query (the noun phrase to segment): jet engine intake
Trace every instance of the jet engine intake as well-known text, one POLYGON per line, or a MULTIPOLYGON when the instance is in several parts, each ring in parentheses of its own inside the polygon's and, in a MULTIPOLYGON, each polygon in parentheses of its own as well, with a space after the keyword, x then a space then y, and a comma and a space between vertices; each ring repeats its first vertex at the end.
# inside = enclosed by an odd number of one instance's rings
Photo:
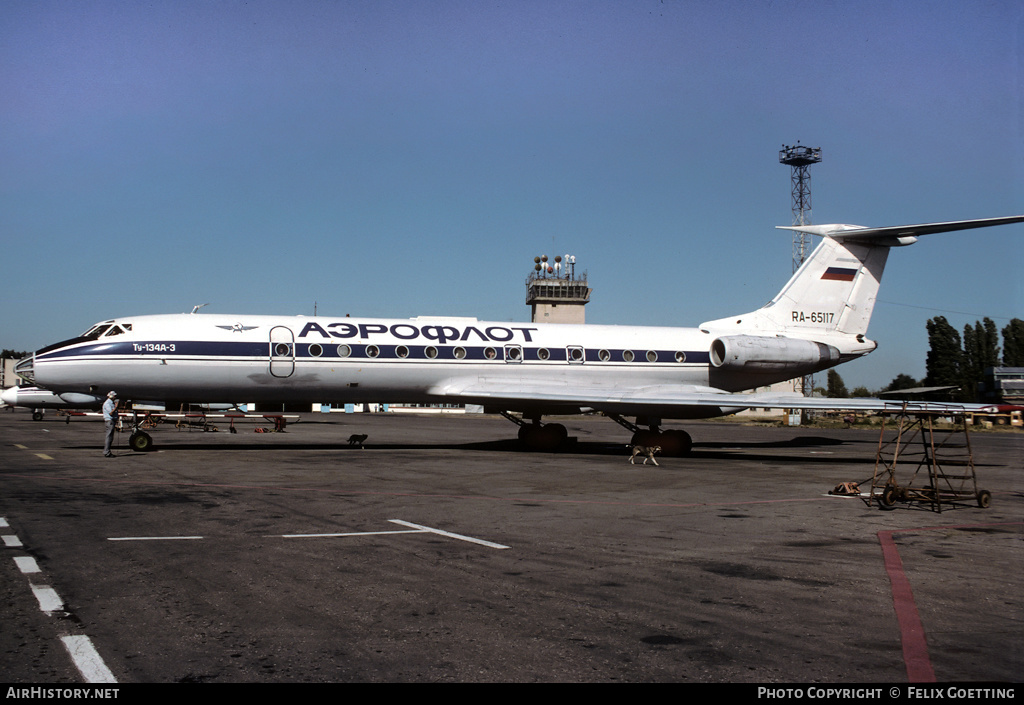
POLYGON ((778 337, 755 336, 724 336, 714 340, 711 346, 710 359, 713 367, 728 370, 771 373, 781 371, 791 371, 797 374, 830 367, 840 362, 840 351, 833 346, 806 340, 778 337))

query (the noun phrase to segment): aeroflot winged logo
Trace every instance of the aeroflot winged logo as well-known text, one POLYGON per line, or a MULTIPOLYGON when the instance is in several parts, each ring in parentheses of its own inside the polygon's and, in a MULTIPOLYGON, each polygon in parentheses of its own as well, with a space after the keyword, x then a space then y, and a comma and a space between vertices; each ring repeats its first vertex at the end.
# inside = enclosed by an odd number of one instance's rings
POLYGON ((232 325, 217 325, 216 327, 226 330, 240 333, 245 331, 252 330, 258 328, 258 326, 245 326, 240 323, 237 323, 232 325))

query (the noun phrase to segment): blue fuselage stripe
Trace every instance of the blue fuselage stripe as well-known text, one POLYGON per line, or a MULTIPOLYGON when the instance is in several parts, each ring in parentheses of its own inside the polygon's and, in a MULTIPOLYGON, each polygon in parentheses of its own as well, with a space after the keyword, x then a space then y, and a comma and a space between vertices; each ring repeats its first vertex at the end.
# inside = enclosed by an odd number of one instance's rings
MULTIPOLYGON (((36 362, 98 358, 109 359, 116 358, 125 359, 155 357, 195 358, 243 360, 296 359, 305 361, 357 359, 439 361, 469 360, 517 363, 516 359, 506 360, 506 345, 476 346, 380 344, 291 343, 202 341, 146 342, 120 341, 98 343, 55 349, 37 356, 36 362)), ((684 356, 675 350, 647 350, 527 347, 509 345, 521 354, 522 362, 567 362, 580 363, 629 362, 652 364, 709 364, 709 351, 687 351, 684 356), (582 359, 571 357, 570 349, 582 351, 582 359), (625 353, 632 353, 633 359, 628 360, 625 353)))

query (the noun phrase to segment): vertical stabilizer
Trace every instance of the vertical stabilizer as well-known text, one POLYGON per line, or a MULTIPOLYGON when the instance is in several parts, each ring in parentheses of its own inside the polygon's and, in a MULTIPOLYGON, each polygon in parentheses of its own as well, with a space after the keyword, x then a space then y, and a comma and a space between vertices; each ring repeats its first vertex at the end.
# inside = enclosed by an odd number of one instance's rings
POLYGON ((826 236, 774 299, 762 308, 750 313, 703 323, 700 328, 719 333, 733 332, 754 335, 777 335, 808 339, 820 339, 837 335, 859 337, 862 341, 866 334, 889 251, 889 245, 866 242, 851 242, 826 236))
POLYGON ((1024 215, 1004 217, 881 227, 869 227, 842 224, 785 226, 779 228, 806 232, 823 238, 821 243, 771 302, 756 311, 703 323, 700 329, 717 336, 749 336, 747 341, 715 339, 722 347, 728 342, 734 345, 751 344, 771 347, 765 338, 789 338, 815 342, 836 349, 842 361, 872 351, 876 344, 865 337, 890 248, 913 244, 921 235, 1023 223, 1024 215))

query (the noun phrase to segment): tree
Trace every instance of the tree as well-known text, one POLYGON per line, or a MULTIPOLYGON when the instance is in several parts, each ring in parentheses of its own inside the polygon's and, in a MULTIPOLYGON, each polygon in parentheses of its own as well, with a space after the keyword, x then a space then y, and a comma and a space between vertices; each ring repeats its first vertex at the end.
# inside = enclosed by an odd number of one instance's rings
POLYGON ((1010 367, 1024 367, 1024 320, 1013 318, 1010 322, 1002 331, 1003 341, 1003 350, 1002 365, 1010 367))
POLYGON ((966 325, 964 329, 963 344, 962 373, 963 377, 962 388, 964 390, 963 401, 978 401, 978 386, 984 378, 984 370, 998 365, 1000 360, 999 347, 999 338, 995 323, 987 317, 981 322, 976 322, 974 326, 966 325))
POLYGON ((961 386, 963 391, 962 400, 972 402, 977 400, 976 385, 973 381, 981 378, 982 341, 978 329, 980 325, 973 327, 969 324, 964 327, 963 338, 963 354, 961 368, 962 381, 961 386))
POLYGON ((882 390, 883 392, 904 390, 918 387, 920 384, 916 379, 906 374, 901 373, 891 381, 889 385, 882 390))
POLYGON ((864 386, 858 386, 852 390, 852 397, 869 397, 873 394, 864 386))
POLYGON ((848 398, 849 394, 841 377, 835 369, 829 369, 827 375, 827 385, 826 396, 830 398, 848 398))
POLYGON ((963 388, 963 355, 960 336, 944 317, 939 316, 928 320, 926 326, 929 339, 929 349, 926 360, 926 375, 924 383, 929 386, 955 386, 963 388))

